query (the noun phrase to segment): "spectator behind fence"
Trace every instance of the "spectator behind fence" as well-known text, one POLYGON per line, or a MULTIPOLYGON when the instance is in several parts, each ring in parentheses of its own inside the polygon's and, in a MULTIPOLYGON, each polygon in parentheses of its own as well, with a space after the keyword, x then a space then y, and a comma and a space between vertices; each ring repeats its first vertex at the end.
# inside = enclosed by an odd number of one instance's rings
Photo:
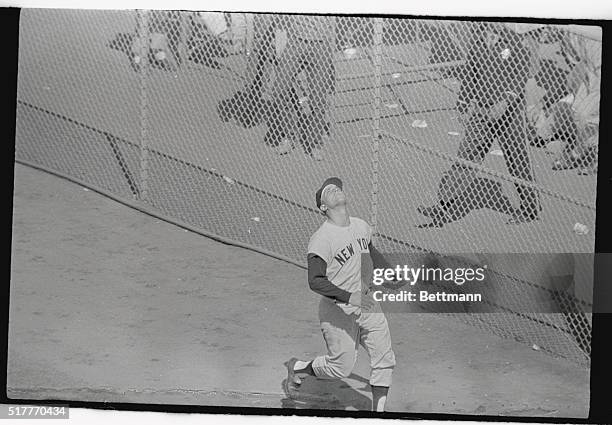
POLYGON ((493 139, 497 139, 505 158, 507 167, 512 177, 532 183, 534 178, 527 149, 524 120, 525 99, 524 94, 530 66, 530 54, 525 42, 528 33, 537 27, 526 24, 473 24, 467 62, 461 76, 461 87, 458 102, 458 108, 465 126, 465 135, 460 144, 457 154, 458 159, 442 177, 438 189, 438 202, 432 206, 419 206, 418 211, 433 221, 423 226, 438 227, 464 217, 473 209, 488 208, 511 215, 510 224, 529 222, 538 218, 541 208, 536 190, 521 183, 514 182, 520 199, 520 205, 517 209, 512 206, 508 197, 502 193, 501 183, 486 177, 478 177, 475 167, 481 165, 491 148, 493 139), (474 166, 465 163, 470 161, 474 166))
POLYGON ((274 146, 277 153, 282 156, 293 150, 298 140, 306 154, 316 160, 322 160, 322 138, 329 133, 330 126, 327 119, 328 97, 333 92, 334 80, 333 54, 335 45, 335 17, 308 15, 306 16, 290 16, 282 21, 287 32, 287 44, 280 55, 276 71, 276 78, 273 90, 273 107, 268 123, 268 128, 265 138, 267 144, 274 146), (294 87, 299 83, 298 79, 301 71, 305 74, 305 96, 301 98, 301 117, 295 107, 294 87))
MULTIPOLYGON (((254 34, 252 41, 252 47, 247 57, 246 83, 229 98, 219 102, 218 111, 222 120, 227 122, 234 119, 242 127, 249 128, 267 122, 271 114, 272 94, 269 87, 277 64, 277 38, 278 22, 279 18, 272 15, 258 14, 254 16, 253 25, 254 34)), ((297 106, 297 98, 292 102, 297 106)))
POLYGON ((232 54, 238 54, 246 51, 251 41, 250 31, 253 26, 253 21, 259 17, 265 19, 267 15, 256 15, 244 13, 202 12, 190 14, 190 35, 188 43, 189 60, 217 69, 222 67, 222 63, 218 61, 232 54))
MULTIPOLYGON (((283 71, 278 60, 288 45, 287 34, 288 25, 283 23, 288 17, 277 15, 255 15, 253 26, 254 32, 251 49, 247 58, 246 83, 229 98, 219 102, 218 111, 221 118, 224 122, 234 121, 247 129, 263 123, 269 125, 263 142, 281 154, 289 152, 284 144, 302 135, 293 133, 295 125, 300 131, 310 124, 310 117, 305 114, 305 107, 300 106, 300 100, 305 104, 305 95, 301 100, 297 88, 307 85, 300 84, 309 64, 302 61, 292 82, 281 88, 275 82, 283 71), (282 98, 284 102, 282 106, 278 106, 278 98, 282 98), (277 91, 286 90, 281 97, 277 91), (290 121, 282 116, 292 116, 290 121), (280 109, 288 107, 289 111, 284 111, 280 109)), ((326 123, 326 129, 330 128, 326 123)))
POLYGON ((528 115, 533 137, 532 144, 541 147, 554 140, 562 141, 563 149, 552 165, 553 170, 579 169, 579 174, 593 174, 597 168, 597 156, 600 91, 599 93, 601 59, 600 55, 601 43, 582 36, 570 33, 565 29, 553 27, 540 32, 536 45, 538 63, 535 81, 545 92, 544 96, 536 103, 528 106, 528 115))
POLYGON ((179 50, 180 28, 180 13, 176 11, 166 11, 154 10, 149 13, 148 24, 146 30, 146 37, 142 37, 141 21, 139 18, 134 33, 117 33, 113 39, 108 42, 108 47, 119 51, 127 55, 133 71, 140 72, 144 61, 142 56, 144 51, 148 63, 155 68, 171 71, 176 71, 180 60, 179 50))
POLYGON ((127 55, 134 70, 140 72, 144 59, 141 55, 146 52, 148 62, 152 67, 172 71, 176 71, 185 59, 199 64, 218 69, 222 66, 218 60, 243 49, 246 42, 246 32, 250 19, 248 14, 233 14, 218 12, 199 12, 187 14, 176 11, 153 10, 148 13, 146 36, 143 37, 141 26, 142 19, 138 19, 135 33, 119 33, 107 44, 110 48, 118 50, 127 55))

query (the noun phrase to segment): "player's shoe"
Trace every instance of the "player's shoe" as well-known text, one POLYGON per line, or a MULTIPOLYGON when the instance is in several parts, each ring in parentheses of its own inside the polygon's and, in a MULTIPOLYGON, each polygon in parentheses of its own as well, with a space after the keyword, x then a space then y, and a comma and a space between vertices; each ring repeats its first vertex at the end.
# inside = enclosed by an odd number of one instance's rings
POLYGON ((289 397, 295 397, 302 383, 302 379, 298 377, 295 371, 295 364, 299 359, 293 357, 288 362, 284 362, 287 369, 287 377, 284 383, 284 389, 286 393, 289 397))

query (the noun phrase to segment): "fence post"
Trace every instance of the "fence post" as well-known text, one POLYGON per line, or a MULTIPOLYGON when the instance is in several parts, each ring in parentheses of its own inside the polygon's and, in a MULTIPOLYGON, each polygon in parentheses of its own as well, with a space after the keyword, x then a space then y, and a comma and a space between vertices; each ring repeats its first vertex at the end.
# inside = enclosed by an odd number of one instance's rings
POLYGON ((179 42, 178 47, 179 61, 179 65, 182 69, 186 66, 188 54, 188 47, 187 45, 189 37, 189 27, 188 22, 191 17, 187 14, 190 12, 180 11, 179 14, 180 25, 179 28, 179 42))
POLYGON ((374 24, 372 57, 374 70, 374 92, 372 108, 372 127, 371 131, 372 139, 372 176, 371 199, 371 212, 370 223, 376 231, 377 223, 378 179, 379 179, 378 171, 379 153, 381 134, 380 129, 381 105, 382 101, 381 96, 382 77, 381 79, 382 68, 383 18, 375 18, 373 24, 374 24))
POLYGON ((149 58, 148 58, 150 42, 149 29, 149 18, 147 10, 140 10, 138 13, 138 37, 140 41, 140 123, 140 182, 139 201, 146 201, 148 193, 148 170, 149 166, 148 161, 148 103, 147 82, 149 71, 149 58))

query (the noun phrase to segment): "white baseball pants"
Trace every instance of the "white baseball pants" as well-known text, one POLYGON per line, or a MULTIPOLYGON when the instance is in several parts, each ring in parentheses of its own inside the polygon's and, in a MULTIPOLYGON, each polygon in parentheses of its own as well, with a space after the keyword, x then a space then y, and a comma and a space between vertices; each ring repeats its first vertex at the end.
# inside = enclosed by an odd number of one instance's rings
POLYGON ((330 298, 322 297, 319 306, 319 317, 323 336, 327 346, 327 354, 315 358, 312 363, 312 367, 316 376, 323 378, 335 379, 348 377, 351 373, 356 362, 359 343, 364 347, 370 358, 371 373, 369 383, 374 386, 391 386, 392 372, 395 365, 395 357, 392 350, 390 334, 387 321, 378 304, 376 312, 348 314, 330 298))

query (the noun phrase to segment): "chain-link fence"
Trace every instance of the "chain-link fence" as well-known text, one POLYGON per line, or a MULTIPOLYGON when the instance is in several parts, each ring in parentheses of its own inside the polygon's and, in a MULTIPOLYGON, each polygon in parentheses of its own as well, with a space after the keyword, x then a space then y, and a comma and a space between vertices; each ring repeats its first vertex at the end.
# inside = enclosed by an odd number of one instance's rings
MULTIPOLYGON (((304 265, 307 241, 323 218, 314 206, 314 191, 323 179, 333 174, 342 177, 351 201, 351 213, 369 220, 377 228, 377 243, 382 250, 403 253, 590 253, 594 251, 594 239, 601 54, 601 38, 593 27, 363 17, 162 11, 106 11, 24 10, 21 15, 16 160, 68 176, 175 220, 304 265)), ((527 314, 508 308, 497 314, 459 314, 453 316, 498 334, 538 346, 548 352, 588 366, 591 317, 587 314, 527 314)), ((520 301, 525 284, 549 293, 538 264, 517 264, 499 269, 509 288, 502 294, 508 306, 520 301)), ((592 304, 592 281, 569 288, 567 297, 592 304)), ((593 267, 576 262, 576 269, 593 267)))

